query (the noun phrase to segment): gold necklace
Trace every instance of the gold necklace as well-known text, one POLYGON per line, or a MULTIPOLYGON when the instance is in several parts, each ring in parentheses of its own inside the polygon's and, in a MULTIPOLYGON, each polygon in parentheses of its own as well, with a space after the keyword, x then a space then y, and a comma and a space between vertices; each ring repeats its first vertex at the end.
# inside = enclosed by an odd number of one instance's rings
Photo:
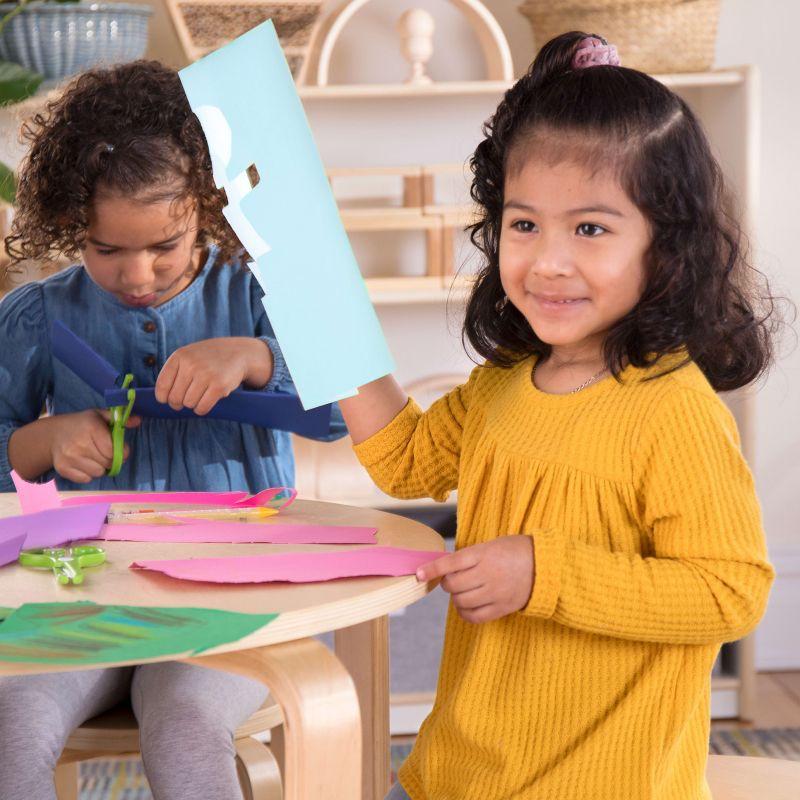
MULTIPOLYGON (((588 387, 597 380, 607 371, 607 367, 603 367, 600 371, 595 374, 578 386, 566 393, 566 394, 571 395, 576 393, 588 387)), ((531 378, 535 386, 535 372, 539 364, 538 360, 534 365, 532 371, 531 378)))

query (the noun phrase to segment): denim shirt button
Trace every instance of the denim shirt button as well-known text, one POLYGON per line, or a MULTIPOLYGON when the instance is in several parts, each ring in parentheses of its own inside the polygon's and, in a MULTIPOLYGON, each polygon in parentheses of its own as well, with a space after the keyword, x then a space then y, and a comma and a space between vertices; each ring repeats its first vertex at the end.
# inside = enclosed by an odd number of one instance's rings
POLYGON ((156 362, 156 357, 152 354, 144 357, 143 362, 147 367, 151 367, 155 366, 156 362))

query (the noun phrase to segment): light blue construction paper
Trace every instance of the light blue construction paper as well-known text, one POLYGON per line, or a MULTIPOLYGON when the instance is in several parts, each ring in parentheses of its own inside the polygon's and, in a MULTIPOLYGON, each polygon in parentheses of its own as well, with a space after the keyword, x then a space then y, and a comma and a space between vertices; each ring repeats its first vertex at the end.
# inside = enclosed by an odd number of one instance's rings
POLYGON ((394 371, 394 364, 346 234, 290 72, 271 21, 267 21, 179 72, 187 96, 206 133, 217 185, 225 189, 229 204, 223 212, 255 261, 249 265, 265 292, 264 305, 304 407, 308 409, 355 394, 358 387, 394 371), (252 163, 256 166, 261 181, 252 189, 245 174, 252 163))

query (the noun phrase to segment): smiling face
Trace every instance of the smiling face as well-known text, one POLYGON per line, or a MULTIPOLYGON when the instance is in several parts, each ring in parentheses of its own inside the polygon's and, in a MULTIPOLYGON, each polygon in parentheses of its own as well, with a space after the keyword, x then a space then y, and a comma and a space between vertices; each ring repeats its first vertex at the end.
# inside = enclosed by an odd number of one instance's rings
POLYGON ((87 271, 96 284, 125 304, 134 307, 158 306, 173 298, 190 284, 198 269, 200 254, 195 247, 198 231, 197 211, 189 200, 159 200, 151 202, 126 198, 114 193, 100 193, 95 197, 90 210, 86 238, 82 248, 83 261, 87 271))
POLYGON ((602 359, 602 347, 607 331, 637 304, 644 286, 644 259, 651 240, 648 221, 628 197, 613 175, 589 170, 572 162, 551 164, 530 158, 506 176, 499 256, 501 283, 509 300, 525 318, 539 339, 551 346, 553 355, 562 359, 593 360, 602 359))

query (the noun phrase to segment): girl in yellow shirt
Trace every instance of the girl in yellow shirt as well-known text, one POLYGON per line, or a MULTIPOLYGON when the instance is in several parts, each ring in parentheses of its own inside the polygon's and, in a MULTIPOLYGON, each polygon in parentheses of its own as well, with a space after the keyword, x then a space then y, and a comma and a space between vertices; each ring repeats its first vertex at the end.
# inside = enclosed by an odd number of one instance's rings
POLYGON ((394 496, 443 498, 458 488, 457 551, 420 569, 419 580, 439 579, 451 598, 436 702, 389 797, 422 800, 698 800, 710 797, 704 777, 709 728, 710 673, 721 643, 738 639, 754 629, 764 610, 772 579, 752 477, 741 455, 735 421, 714 390, 733 390, 754 381, 769 365, 772 328, 740 246, 740 229, 724 212, 722 176, 697 119, 683 100, 648 75, 619 66, 615 49, 597 37, 574 31, 547 43, 528 72, 504 97, 472 159, 472 194, 482 213, 471 238, 485 257, 467 308, 464 333, 483 360, 465 384, 439 400, 424 415, 389 375, 341 403, 359 457, 378 485, 394 496))

